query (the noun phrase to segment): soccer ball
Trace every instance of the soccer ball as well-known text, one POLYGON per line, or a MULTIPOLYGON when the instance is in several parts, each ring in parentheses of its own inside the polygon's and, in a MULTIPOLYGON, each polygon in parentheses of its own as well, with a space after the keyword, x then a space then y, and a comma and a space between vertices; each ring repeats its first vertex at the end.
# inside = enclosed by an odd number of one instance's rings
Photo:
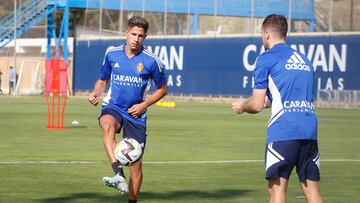
POLYGON ((140 144, 134 139, 130 138, 125 138, 117 144, 114 153, 115 153, 115 157, 121 164, 122 165, 126 166, 130 166, 133 164, 141 157, 142 153, 142 148, 140 144))

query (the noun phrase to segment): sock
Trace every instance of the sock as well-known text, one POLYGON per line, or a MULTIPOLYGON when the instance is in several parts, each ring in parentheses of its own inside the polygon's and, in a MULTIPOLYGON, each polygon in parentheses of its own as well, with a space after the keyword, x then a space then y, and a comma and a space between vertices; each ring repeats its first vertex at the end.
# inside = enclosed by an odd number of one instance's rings
POLYGON ((113 170, 115 174, 118 174, 124 177, 125 177, 123 171, 122 164, 121 166, 120 162, 116 161, 118 162, 113 162, 111 165, 113 170))
POLYGON ((137 203, 137 200, 134 200, 128 199, 128 203, 137 203))

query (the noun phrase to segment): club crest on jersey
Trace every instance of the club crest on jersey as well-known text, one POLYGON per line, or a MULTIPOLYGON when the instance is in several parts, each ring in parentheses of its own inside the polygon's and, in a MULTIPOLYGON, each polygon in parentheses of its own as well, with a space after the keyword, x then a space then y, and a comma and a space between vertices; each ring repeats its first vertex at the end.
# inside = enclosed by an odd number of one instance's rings
POLYGON ((143 69, 143 65, 144 64, 140 63, 137 65, 137 70, 139 74, 143 69))

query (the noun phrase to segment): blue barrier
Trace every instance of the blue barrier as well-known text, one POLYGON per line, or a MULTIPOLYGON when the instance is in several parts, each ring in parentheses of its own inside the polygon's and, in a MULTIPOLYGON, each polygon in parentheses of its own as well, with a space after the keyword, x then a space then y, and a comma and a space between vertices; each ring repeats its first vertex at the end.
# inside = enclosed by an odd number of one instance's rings
MULTIPOLYGON (((205 38, 147 39, 145 44, 150 51, 157 55, 164 64, 168 78, 169 92, 173 93, 211 95, 250 95, 252 88, 252 75, 256 58, 263 50, 260 37, 225 37, 223 38, 205 38)), ((307 56, 313 64, 315 68, 316 84, 318 89, 350 90, 360 90, 360 58, 358 53, 360 52, 360 35, 343 35, 339 36, 289 36, 288 43, 294 48, 299 50, 307 56)), ((92 41, 79 41, 75 47, 74 86, 74 91, 83 91, 92 90, 99 73, 101 64, 106 48, 111 45, 119 45, 125 42, 122 40, 111 40, 107 41, 96 40, 92 41)))

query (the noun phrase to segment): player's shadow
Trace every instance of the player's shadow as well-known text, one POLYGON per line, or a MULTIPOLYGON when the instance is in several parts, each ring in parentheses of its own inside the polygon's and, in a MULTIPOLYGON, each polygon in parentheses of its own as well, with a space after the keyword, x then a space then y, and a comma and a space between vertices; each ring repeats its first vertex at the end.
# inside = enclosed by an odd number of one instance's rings
MULTIPOLYGON (((170 200, 168 201, 175 200, 202 200, 206 199, 211 200, 230 200, 236 198, 242 197, 247 195, 252 190, 239 190, 223 189, 225 190, 202 191, 190 190, 174 191, 162 193, 150 192, 141 192, 140 196, 141 199, 152 200, 170 200)), ((74 193, 76 194, 71 194, 67 196, 48 198, 40 201, 45 203, 62 202, 85 201, 98 202, 112 202, 127 201, 127 195, 120 195, 115 193, 114 195, 107 195, 100 193, 74 193)))
POLYGON ((115 193, 112 195, 106 195, 102 193, 74 193, 67 196, 55 197, 43 199, 38 202, 41 202, 46 203, 61 202, 65 203, 66 202, 75 202, 79 201, 88 202, 120 202, 120 201, 124 202, 128 199, 127 195, 120 195, 119 193, 115 193))
POLYGON ((195 190, 191 190, 173 191, 165 193, 146 192, 141 192, 141 198, 152 200, 163 200, 184 199, 182 200, 191 199, 189 200, 197 199, 202 200, 206 199, 213 200, 220 200, 233 199, 239 197, 243 197, 247 195, 252 190, 246 190, 224 189, 220 189, 222 190, 203 191, 195 190))

